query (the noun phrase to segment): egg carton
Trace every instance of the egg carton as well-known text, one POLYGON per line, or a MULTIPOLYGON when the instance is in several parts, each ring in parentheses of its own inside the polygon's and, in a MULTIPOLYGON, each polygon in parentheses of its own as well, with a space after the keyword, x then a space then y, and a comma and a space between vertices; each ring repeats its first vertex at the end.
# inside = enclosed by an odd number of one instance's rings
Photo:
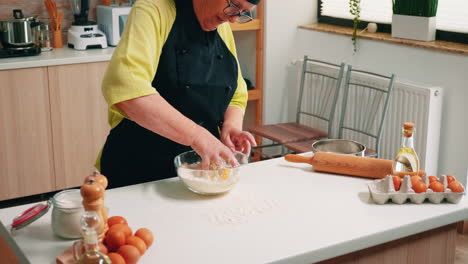
MULTIPOLYGON (((432 203, 439 204, 445 200, 450 203, 457 203, 461 200, 465 193, 465 187, 463 187, 463 192, 454 193, 448 187, 447 175, 442 175, 439 179, 444 186, 444 192, 435 192, 431 189, 428 188, 426 192, 422 193, 417 193, 412 189, 411 180, 409 175, 404 176, 399 191, 396 191, 394 185, 392 175, 387 175, 386 178, 373 181, 368 184, 369 191, 374 202, 378 204, 384 204, 390 200, 394 203, 399 204, 403 204, 409 199, 411 203, 421 204, 427 199, 432 203)), ((429 177, 425 175, 422 179, 426 186, 429 186, 429 177)))

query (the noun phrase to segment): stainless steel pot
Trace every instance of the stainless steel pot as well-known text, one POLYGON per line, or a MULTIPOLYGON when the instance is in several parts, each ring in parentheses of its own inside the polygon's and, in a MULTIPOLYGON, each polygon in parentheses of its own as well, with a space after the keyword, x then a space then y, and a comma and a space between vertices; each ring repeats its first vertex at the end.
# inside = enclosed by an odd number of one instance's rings
POLYGON ((342 139, 325 139, 323 140, 318 140, 312 144, 312 150, 315 154, 315 152, 327 152, 341 154, 351 155, 363 157, 365 153, 366 147, 362 144, 358 142, 350 140, 342 139))
POLYGON ((5 20, 0 20, 0 24, 1 38, 2 43, 5 48, 26 47, 34 45, 35 40, 34 37, 34 28, 38 25, 36 21, 35 16, 25 17, 20 9, 14 9, 13 12, 13 19, 5 20))

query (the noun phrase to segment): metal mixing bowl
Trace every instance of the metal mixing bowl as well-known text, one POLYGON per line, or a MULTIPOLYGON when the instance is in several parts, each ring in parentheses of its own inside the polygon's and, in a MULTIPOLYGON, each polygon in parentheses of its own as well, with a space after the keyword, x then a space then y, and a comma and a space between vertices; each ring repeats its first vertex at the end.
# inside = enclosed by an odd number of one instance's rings
POLYGON ((350 155, 359 156, 363 157, 366 149, 364 145, 358 142, 350 140, 344 139, 324 139, 316 141, 312 145, 312 150, 315 154, 315 152, 326 152, 333 153, 350 155))
POLYGON ((196 193, 206 195, 212 195, 224 193, 232 189, 235 184, 239 181, 239 170, 242 165, 248 163, 248 156, 240 152, 236 152, 234 155, 240 165, 235 168, 225 164, 216 169, 204 170, 198 168, 202 160, 200 156, 194 151, 189 151, 180 154, 174 158, 174 163, 179 177, 188 189, 196 193))

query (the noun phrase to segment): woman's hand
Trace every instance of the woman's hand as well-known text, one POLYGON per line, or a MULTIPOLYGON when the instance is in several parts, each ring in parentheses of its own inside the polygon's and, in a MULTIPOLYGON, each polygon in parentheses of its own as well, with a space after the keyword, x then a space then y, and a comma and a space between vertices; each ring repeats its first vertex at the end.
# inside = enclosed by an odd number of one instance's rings
POLYGON ((236 127, 225 124, 222 129, 221 136, 221 142, 222 142, 233 151, 239 151, 249 156, 251 150, 251 146, 257 146, 254 137, 250 133, 246 131, 242 131, 236 127))
POLYGON ((193 141, 190 145, 195 152, 203 159, 201 165, 202 169, 209 169, 210 164, 222 164, 222 160, 228 161, 233 167, 239 165, 236 159, 235 159, 233 151, 222 143, 207 130, 202 127, 198 127, 193 141))

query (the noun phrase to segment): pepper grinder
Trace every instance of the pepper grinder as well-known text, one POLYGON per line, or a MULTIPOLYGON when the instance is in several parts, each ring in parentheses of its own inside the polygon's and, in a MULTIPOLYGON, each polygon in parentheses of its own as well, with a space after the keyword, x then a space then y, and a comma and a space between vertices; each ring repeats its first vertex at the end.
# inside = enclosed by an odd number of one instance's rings
POLYGON ((99 215, 100 221, 99 225, 97 228, 97 230, 99 241, 103 240, 105 234, 109 228, 107 224, 107 210, 104 203, 105 192, 108 182, 105 176, 96 172, 91 175, 86 177, 83 185, 81 186, 80 191, 83 201, 82 203, 84 207, 85 211, 95 211, 99 215))

